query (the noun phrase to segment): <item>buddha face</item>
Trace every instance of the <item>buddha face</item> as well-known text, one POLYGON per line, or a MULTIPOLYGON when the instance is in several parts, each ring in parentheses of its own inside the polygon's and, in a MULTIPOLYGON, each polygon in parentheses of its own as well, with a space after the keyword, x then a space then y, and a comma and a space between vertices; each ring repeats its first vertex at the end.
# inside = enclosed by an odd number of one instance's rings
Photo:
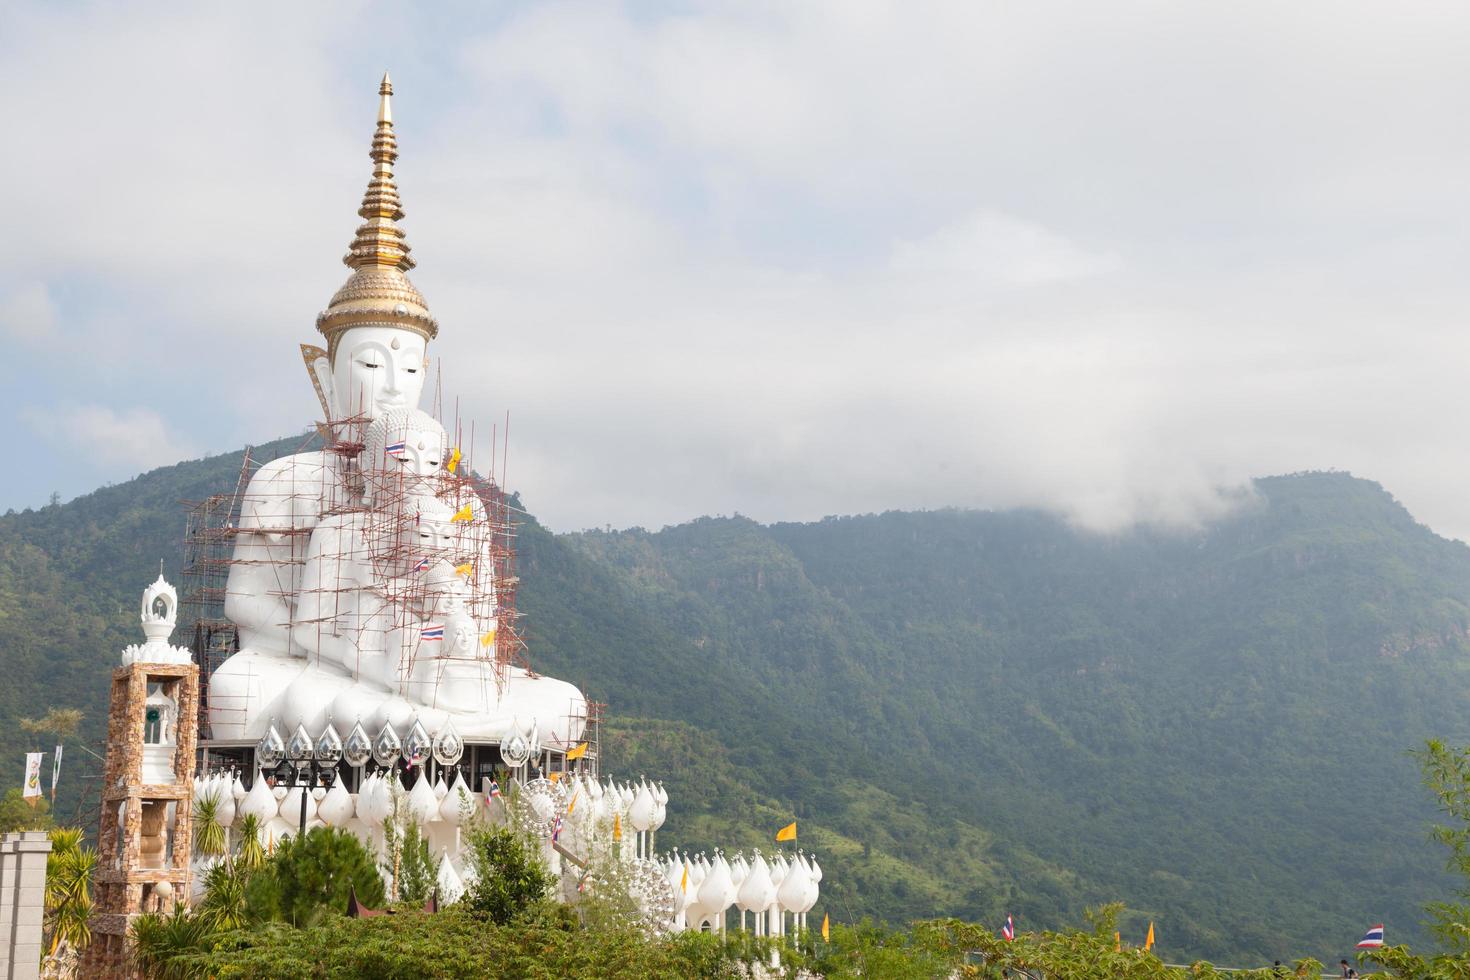
POLYGON ((335 415, 338 419, 362 415, 372 419, 391 408, 417 408, 425 382, 426 344, 422 337, 412 331, 386 326, 364 326, 348 329, 340 338, 329 371, 330 395, 335 415))

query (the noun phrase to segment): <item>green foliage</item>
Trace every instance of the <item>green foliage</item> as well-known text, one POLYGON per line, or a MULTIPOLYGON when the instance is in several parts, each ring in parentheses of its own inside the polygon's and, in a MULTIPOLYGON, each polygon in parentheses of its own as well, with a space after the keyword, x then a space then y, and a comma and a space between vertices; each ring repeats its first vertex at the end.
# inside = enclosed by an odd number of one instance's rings
POLYGON ((227 850, 227 841, 224 827, 217 820, 220 804, 219 792, 207 792, 195 797, 193 804, 193 817, 192 822, 194 846, 197 854, 208 857, 223 856, 227 850))
MULTIPOLYGON (((535 668, 574 681, 612 710, 603 750, 608 769, 664 780, 675 802, 660 845, 769 844, 769 833, 795 816, 824 864, 823 905, 897 924, 927 916, 996 922, 1010 911, 1037 929, 1079 921, 1084 905, 1122 898, 1121 930, 1136 937, 1157 917, 1167 956, 1269 961, 1292 949, 1333 951, 1380 917, 1418 944, 1421 904, 1450 883, 1418 831, 1431 813, 1399 753, 1438 732, 1457 732, 1470 691, 1470 547, 1432 535, 1377 485, 1342 474, 1302 474, 1258 481, 1239 509, 1195 531, 1132 530, 1103 538, 1035 511, 892 513, 766 527, 744 518, 704 519, 662 530, 554 535, 530 519, 518 532, 519 603, 535 668), (1372 772, 1371 804, 1354 798, 1372 772)), ((160 556, 176 556, 184 518, 177 504, 235 486, 241 454, 172 466, 54 507, 0 517, 0 636, 9 682, 0 693, 0 755, 13 759, 34 740, 16 724, 46 703, 84 710, 79 738, 104 739, 108 673, 120 647, 137 640, 133 609, 160 556)), ((300 438, 255 448, 257 462, 299 449, 300 438)), ((80 779, 63 782, 58 812, 73 813, 80 779)))
POLYGON ((133 964, 150 980, 192 980, 208 976, 208 972, 197 963, 197 958, 211 949, 217 935, 204 920, 190 915, 182 905, 171 914, 146 913, 135 918, 129 927, 129 946, 133 964))
POLYGON ((208 867, 204 874, 204 895, 194 913, 212 930, 223 932, 243 928, 250 920, 249 908, 247 900, 247 885, 252 872, 236 862, 220 861, 208 867))
POLYGON ((384 887, 371 853, 354 834, 338 828, 316 828, 297 838, 286 837, 259 870, 250 875, 245 887, 246 907, 250 918, 257 921, 278 920, 298 926, 310 924, 324 914, 344 914, 353 888, 362 903, 372 908, 384 902, 384 887))
POLYGON ((44 797, 33 797, 34 805, 25 798, 20 788, 10 788, 0 800, 0 834, 33 830, 47 830, 53 825, 49 806, 44 797))
POLYGON ((89 921, 92 911, 91 878, 97 864, 97 851, 83 845, 83 831, 76 828, 55 828, 49 833, 52 849, 47 858, 45 897, 45 928, 48 938, 47 948, 54 953, 63 942, 78 950, 89 944, 91 936, 89 921))
POLYGON ((473 880, 461 902, 465 907, 499 925, 505 925, 525 909, 544 900, 556 881, 545 867, 535 842, 510 828, 474 826, 465 834, 473 880))
POLYGON ((260 839, 261 831, 261 824, 256 814, 247 814, 242 818, 238 831, 238 842, 233 860, 247 875, 264 866, 267 856, 260 839))
POLYGON ((401 854, 397 879, 398 901, 423 905, 437 885, 440 861, 431 855, 428 841, 417 823, 409 818, 403 831, 401 854))

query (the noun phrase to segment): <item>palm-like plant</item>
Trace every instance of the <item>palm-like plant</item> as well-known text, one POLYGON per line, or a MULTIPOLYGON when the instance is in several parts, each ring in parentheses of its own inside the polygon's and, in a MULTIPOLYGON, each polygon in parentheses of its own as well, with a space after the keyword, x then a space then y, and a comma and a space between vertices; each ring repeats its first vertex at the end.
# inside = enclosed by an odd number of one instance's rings
POLYGON ((247 814, 242 820, 240 826, 240 840, 234 859, 235 863, 247 874, 257 870, 265 863, 266 855, 260 840, 261 825, 257 815, 247 814))
POLYGON ((204 973, 202 969, 187 962, 191 955, 206 953, 212 948, 215 931, 200 917, 191 915, 181 906, 169 915, 149 913, 135 917, 129 930, 129 943, 133 963, 144 976, 161 980, 185 980, 204 973))
POLYGON ((193 809, 193 823, 195 848, 198 854, 205 857, 217 857, 227 853, 225 829, 218 821, 220 798, 217 791, 203 794, 195 798, 193 809))
POLYGON ((204 874, 204 896, 196 910, 196 915, 216 931, 228 931, 243 928, 248 922, 246 895, 246 885, 250 873, 228 861, 214 864, 204 874))
POLYGON ((97 851, 82 846, 83 832, 76 828, 57 828, 50 832, 52 850, 47 859, 47 876, 44 902, 47 929, 50 935, 49 951, 54 954, 63 942, 77 949, 87 946, 91 938, 89 924, 93 906, 90 888, 91 877, 97 862, 97 851))

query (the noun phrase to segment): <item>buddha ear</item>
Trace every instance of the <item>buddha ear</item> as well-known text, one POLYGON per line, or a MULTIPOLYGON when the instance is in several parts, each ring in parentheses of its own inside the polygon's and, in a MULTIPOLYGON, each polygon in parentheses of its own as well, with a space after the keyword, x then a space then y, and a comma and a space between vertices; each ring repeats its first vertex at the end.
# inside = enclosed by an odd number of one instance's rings
POLYGON ((315 391, 322 406, 325 418, 331 422, 333 415, 332 406, 335 400, 334 383, 327 351, 313 345, 301 344, 300 349, 315 391))

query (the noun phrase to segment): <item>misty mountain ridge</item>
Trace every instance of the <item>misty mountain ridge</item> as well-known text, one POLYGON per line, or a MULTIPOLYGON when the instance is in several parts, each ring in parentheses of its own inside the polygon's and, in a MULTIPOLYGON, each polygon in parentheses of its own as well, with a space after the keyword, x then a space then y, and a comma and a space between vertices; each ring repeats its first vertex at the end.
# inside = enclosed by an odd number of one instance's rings
MULTIPOLYGON (((1085 903, 1127 901, 1126 929, 1157 919, 1165 956, 1231 958, 1333 953, 1371 921, 1387 920, 1398 938, 1420 939, 1421 904, 1445 894, 1441 855, 1425 837, 1433 813, 1407 752, 1432 736, 1470 742, 1462 710, 1470 691, 1470 547, 1434 535, 1376 483, 1329 471, 1263 478, 1226 513, 1197 528, 1142 526, 1107 534, 1082 531, 1042 510, 896 512, 766 525, 741 517, 705 518, 661 529, 552 534, 529 517, 519 532, 520 601, 533 665, 610 703, 609 770, 666 780, 672 805, 659 845, 768 845, 772 829, 795 816, 828 870, 822 902, 838 920, 872 913, 895 921, 946 913, 995 923, 1011 912, 1026 929, 1076 922, 1085 903)), ((0 516, 0 645, 11 681, 0 693, 0 737, 11 759, 28 746, 13 723, 50 705, 84 707, 89 738, 101 743, 109 669, 123 645, 136 641, 136 598, 162 558, 177 583, 184 501, 234 487, 241 453, 179 463, 56 506, 0 516)), ((60 812, 74 811, 85 755, 68 753, 60 812)), ((256 461, 298 450, 296 437, 256 448, 256 461)))

